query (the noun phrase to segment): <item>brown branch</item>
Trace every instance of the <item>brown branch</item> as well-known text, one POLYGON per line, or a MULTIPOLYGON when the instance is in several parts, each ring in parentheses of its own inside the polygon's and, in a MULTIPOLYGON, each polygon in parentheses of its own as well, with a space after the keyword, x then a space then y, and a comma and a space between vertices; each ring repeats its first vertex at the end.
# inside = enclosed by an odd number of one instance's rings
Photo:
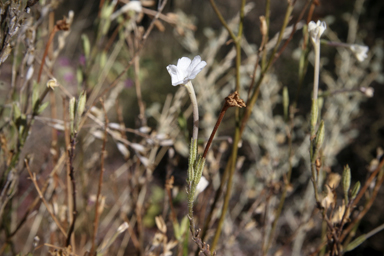
POLYGON ((38 193, 40 198, 43 202, 47 210, 58 227, 65 237, 67 238, 67 235, 65 231, 51 210, 40 189, 38 183, 37 185, 36 177, 35 173, 32 174, 27 160, 25 158, 25 164, 31 179, 38 193))
POLYGON ((98 188, 95 207, 95 211, 94 228, 92 238, 92 244, 90 254, 91 256, 95 254, 95 242, 98 229, 99 220, 100 214, 99 207, 99 203, 102 185, 103 180, 104 168, 104 164, 105 150, 108 132, 108 119, 106 110, 102 99, 100 97, 100 101, 104 112, 105 121, 104 132, 103 144, 102 145, 100 174, 99 179, 98 188))
POLYGON ((69 171, 70 180, 72 184, 72 222, 69 229, 66 242, 66 246, 70 245, 71 236, 74 230, 74 228, 77 216, 76 201, 76 184, 75 180, 73 163, 74 153, 76 142, 77 134, 76 131, 71 139, 70 145, 70 149, 68 151, 69 162, 69 166, 70 172, 69 171))
POLYGON ((38 75, 37 83, 39 83, 40 82, 42 73, 43 67, 45 63, 45 59, 47 55, 51 44, 56 33, 57 32, 61 30, 66 31, 68 31, 70 27, 70 26, 66 21, 66 17, 64 17, 63 20, 59 20, 56 24, 51 32, 51 33, 46 46, 45 49, 41 63, 41 64, 38 75))

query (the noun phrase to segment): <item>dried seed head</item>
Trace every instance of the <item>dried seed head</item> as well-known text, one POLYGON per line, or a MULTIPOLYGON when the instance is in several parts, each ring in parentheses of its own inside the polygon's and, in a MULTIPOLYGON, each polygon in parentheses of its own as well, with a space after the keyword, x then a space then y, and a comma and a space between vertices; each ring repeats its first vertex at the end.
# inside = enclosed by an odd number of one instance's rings
POLYGON ((63 18, 63 19, 56 22, 56 26, 58 30, 68 31, 70 29, 70 25, 67 21, 66 17, 63 18))
POLYGON ((226 103, 231 107, 240 107, 238 108, 246 107, 246 105, 244 101, 240 98, 237 91, 235 91, 235 92, 231 94, 227 97, 225 99, 226 103))

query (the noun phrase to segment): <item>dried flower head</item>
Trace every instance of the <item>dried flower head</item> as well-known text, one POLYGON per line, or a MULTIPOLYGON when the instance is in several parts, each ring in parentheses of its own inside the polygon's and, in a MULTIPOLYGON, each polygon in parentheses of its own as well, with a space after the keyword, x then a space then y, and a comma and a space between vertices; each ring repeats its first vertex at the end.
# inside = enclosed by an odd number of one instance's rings
POLYGON ((54 88, 59 86, 59 84, 58 84, 56 79, 55 78, 51 78, 53 79, 48 80, 46 85, 47 87, 52 89, 53 91, 54 89, 54 88))
POLYGON ((204 61, 202 61, 200 56, 195 56, 193 60, 189 59, 190 58, 184 57, 180 58, 177 63, 177 66, 173 65, 168 65, 167 68, 168 71, 171 76, 172 81, 172 85, 175 86, 182 84, 185 84, 196 77, 196 75, 208 64, 204 61))
POLYGON ((244 100, 242 100, 239 96, 238 92, 236 90, 235 92, 231 94, 225 98, 227 104, 231 107, 240 107, 238 108, 246 107, 244 100))
POLYGON ((349 46, 350 49, 357 59, 360 62, 364 61, 367 57, 367 52, 368 54, 369 47, 365 46, 363 46, 354 44, 349 46))

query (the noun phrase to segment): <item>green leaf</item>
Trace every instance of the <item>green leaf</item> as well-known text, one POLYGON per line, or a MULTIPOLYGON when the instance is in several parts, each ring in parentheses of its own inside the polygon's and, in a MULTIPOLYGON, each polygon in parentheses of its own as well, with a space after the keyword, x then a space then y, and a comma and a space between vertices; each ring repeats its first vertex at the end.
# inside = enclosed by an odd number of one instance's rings
POLYGON ((86 58, 87 60, 90 54, 90 51, 91 47, 89 39, 87 35, 83 34, 82 33, 81 39, 82 37, 83 45, 84 54, 86 58))
POLYGON ((184 216, 182 220, 181 219, 180 231, 181 235, 185 235, 184 234, 187 230, 188 228, 188 224, 189 220, 187 216, 184 216))
POLYGON ((47 102, 43 103, 39 108, 38 110, 38 114, 42 113, 49 104, 48 100, 47 102))
POLYGON ((355 239, 355 240, 348 244, 344 250, 346 252, 350 251, 354 249, 364 242, 366 239, 366 235, 364 235, 366 234, 362 235, 355 239))
POLYGON ((181 232, 179 223, 176 221, 174 222, 173 223, 174 233, 175 237, 177 240, 181 240, 181 232))
POLYGON ((354 186, 352 190, 351 197, 351 199, 355 199, 355 198, 357 195, 359 191, 361 186, 360 181, 357 181, 354 186))
POLYGON ((32 92, 32 106, 34 110, 36 108, 36 104, 39 98, 39 85, 38 83, 34 81, 32 92))

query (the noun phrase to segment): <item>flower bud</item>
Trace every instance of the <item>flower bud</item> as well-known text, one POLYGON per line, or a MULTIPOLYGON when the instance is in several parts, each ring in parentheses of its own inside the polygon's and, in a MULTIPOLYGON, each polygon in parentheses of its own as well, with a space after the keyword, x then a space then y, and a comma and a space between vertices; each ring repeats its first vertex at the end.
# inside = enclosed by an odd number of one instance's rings
POLYGON ((348 193, 350 188, 351 180, 351 174, 350 169, 348 165, 347 164, 344 168, 344 170, 342 176, 342 182, 344 194, 346 203, 348 203, 348 193))
POLYGON ((352 190, 351 197, 352 200, 355 199, 360 189, 361 185, 359 181, 357 181, 354 186, 352 190))

